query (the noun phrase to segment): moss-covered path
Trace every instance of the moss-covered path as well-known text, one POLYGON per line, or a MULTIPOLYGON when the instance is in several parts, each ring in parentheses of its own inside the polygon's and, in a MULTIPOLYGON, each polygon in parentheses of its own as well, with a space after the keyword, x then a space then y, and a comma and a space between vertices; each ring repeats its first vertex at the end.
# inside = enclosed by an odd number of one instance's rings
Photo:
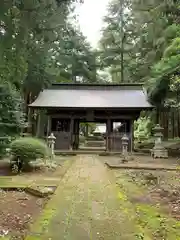
POLYGON ((34 225, 34 230, 27 239, 32 239, 75 240, 113 240, 136 240, 136 234, 135 225, 131 222, 130 218, 120 206, 120 202, 118 198, 118 190, 115 182, 105 166, 94 156, 77 156, 77 160, 72 165, 61 182, 57 190, 55 195, 50 203, 52 209, 47 210, 47 216, 43 215, 45 219, 41 219, 41 221, 46 221, 34 225), (42 230, 42 225, 44 226, 42 230))

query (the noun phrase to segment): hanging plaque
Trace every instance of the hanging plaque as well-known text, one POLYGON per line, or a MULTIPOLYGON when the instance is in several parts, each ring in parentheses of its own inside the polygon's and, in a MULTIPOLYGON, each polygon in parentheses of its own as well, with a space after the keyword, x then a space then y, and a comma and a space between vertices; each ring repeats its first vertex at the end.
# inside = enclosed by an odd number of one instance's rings
POLYGON ((92 110, 88 110, 90 111, 87 111, 86 120, 87 121, 92 122, 90 121, 94 121, 94 112, 92 110))

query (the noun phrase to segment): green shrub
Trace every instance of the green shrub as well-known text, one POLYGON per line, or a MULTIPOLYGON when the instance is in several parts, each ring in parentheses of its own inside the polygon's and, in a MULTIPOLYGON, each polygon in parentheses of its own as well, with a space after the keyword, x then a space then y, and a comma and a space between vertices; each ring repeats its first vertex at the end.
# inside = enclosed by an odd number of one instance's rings
POLYGON ((4 157, 6 154, 6 148, 8 148, 11 141, 10 137, 0 137, 0 159, 4 157))
POLYGON ((28 137, 22 137, 24 138, 20 138, 13 141, 10 146, 11 150, 11 155, 13 156, 13 160, 15 161, 17 160, 22 162, 23 163, 35 160, 39 158, 44 158, 48 156, 49 154, 49 149, 44 141, 41 140, 36 138, 28 137))
POLYGON ((154 125, 150 117, 143 116, 143 117, 141 116, 136 122, 135 120, 134 127, 134 135, 135 139, 139 141, 139 142, 143 142, 145 140, 149 139, 151 137, 152 133, 152 129, 154 125))

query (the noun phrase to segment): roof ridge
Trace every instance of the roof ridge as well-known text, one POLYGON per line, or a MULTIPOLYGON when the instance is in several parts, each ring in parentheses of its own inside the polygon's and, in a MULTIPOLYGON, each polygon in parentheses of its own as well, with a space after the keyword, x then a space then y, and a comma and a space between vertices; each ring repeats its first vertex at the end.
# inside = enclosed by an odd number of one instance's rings
POLYGON ((106 87, 111 86, 142 86, 145 84, 143 83, 107 83, 109 84, 105 83, 101 84, 102 83, 52 83, 52 86, 90 86, 88 87, 93 86, 91 87, 96 86, 108 86, 106 87))

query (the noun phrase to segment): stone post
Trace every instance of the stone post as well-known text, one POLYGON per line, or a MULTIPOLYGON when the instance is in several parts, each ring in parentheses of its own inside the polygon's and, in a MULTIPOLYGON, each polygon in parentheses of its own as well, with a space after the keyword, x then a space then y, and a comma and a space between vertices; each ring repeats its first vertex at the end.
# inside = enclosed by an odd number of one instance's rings
POLYGON ((162 131, 163 133, 163 129, 158 123, 153 130, 154 131, 154 135, 155 141, 153 149, 151 151, 151 156, 154 158, 168 158, 168 153, 167 149, 165 149, 162 142, 163 135, 162 131))
POLYGON ((122 153, 123 159, 122 160, 123 162, 128 161, 128 149, 129 139, 127 135, 125 134, 124 134, 121 140, 122 140, 122 153))
POLYGON ((51 157, 53 158, 55 154, 54 153, 54 147, 56 138, 52 132, 51 134, 48 138, 48 146, 50 147, 51 151, 51 157))

